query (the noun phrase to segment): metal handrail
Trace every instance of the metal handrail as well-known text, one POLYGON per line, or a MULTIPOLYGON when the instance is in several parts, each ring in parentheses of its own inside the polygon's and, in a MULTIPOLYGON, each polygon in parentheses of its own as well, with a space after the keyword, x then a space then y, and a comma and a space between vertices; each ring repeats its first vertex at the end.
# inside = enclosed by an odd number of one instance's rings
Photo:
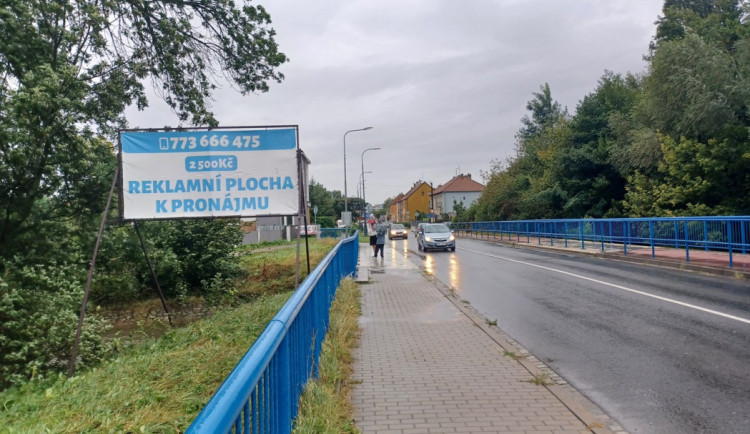
POLYGON ((317 375, 317 369, 322 343, 329 323, 329 310, 339 284, 344 277, 355 274, 358 253, 358 232, 350 237, 340 241, 308 276, 268 325, 202 410, 188 429, 188 433, 224 433, 232 431, 239 433, 260 432, 289 433, 298 411, 299 398, 309 378, 317 375))
POLYGON ((668 247, 685 249, 686 261, 690 262, 690 249, 702 249, 706 251, 727 251, 729 256, 729 266, 733 268, 733 255, 737 253, 746 254, 750 249, 750 216, 712 216, 702 217, 692 216, 687 217, 637 218, 573 219, 552 219, 450 223, 451 227, 460 234, 464 232, 496 237, 516 237, 519 242, 522 236, 529 243, 535 237, 540 245, 543 239, 552 245, 556 242, 564 242, 567 248, 569 242, 579 242, 582 249, 586 249, 586 243, 594 242, 601 245, 601 250, 605 251, 605 244, 621 247, 626 255, 632 246, 649 246, 653 258, 657 247, 668 247))

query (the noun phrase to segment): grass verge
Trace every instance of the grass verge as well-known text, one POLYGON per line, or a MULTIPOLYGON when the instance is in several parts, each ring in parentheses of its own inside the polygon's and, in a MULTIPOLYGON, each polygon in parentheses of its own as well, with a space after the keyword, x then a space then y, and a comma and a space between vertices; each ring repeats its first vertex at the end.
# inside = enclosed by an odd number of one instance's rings
MULTIPOLYGON (((235 302, 218 310, 210 317, 167 332, 158 339, 147 338, 123 349, 117 358, 69 379, 62 375, 53 379, 31 381, 20 387, 0 392, 0 433, 33 433, 44 432, 67 433, 130 432, 159 433, 184 432, 204 405, 293 292, 296 249, 291 246, 266 252, 255 252, 242 257, 251 275, 235 295, 236 299, 252 301, 244 303, 235 302)), ((310 244, 311 268, 315 266, 335 244, 336 240, 321 240, 310 244)), ((306 274, 306 266, 302 265, 301 280, 306 274)))
POLYGON ((358 319, 361 312, 359 287, 350 279, 345 279, 338 290, 335 300, 332 304, 330 326, 323 343, 319 367, 319 379, 308 382, 300 402, 300 408, 294 432, 298 434, 341 433, 357 433, 352 417, 353 411, 350 400, 351 377, 353 360, 352 351, 357 345, 359 334, 358 319))
POLYGON ((99 367, 68 380, 63 376, 47 382, 31 382, 21 388, 11 389, 0 394, 0 432, 17 432, 183 432, 291 294, 291 291, 270 296, 261 297, 251 304, 221 311, 210 318, 170 332, 158 339, 142 343, 131 348, 118 358, 99 367))

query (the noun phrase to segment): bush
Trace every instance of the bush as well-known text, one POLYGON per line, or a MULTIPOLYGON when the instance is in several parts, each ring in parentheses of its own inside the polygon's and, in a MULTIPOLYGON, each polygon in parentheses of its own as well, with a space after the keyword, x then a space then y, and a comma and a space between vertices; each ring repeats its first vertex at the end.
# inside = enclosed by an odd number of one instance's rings
MULTIPOLYGON (((79 265, 64 264, 60 265, 18 266, 13 263, 4 263, 5 275, 0 278, 0 388, 17 385, 35 377, 44 377, 51 373, 64 371, 70 358, 83 292, 82 282, 84 277, 79 265)), ((77 366, 92 366, 111 353, 113 343, 105 344, 100 335, 105 329, 104 321, 89 313, 85 320, 79 349, 77 366)))
MULTIPOLYGON (((244 275, 236 250, 241 243, 242 233, 238 220, 218 219, 214 220, 187 220, 138 223, 142 236, 162 290, 167 297, 183 298, 189 295, 210 296, 231 294, 235 280, 244 275)), ((92 294, 92 299, 99 303, 116 303, 148 297, 155 295, 153 278, 146 262, 143 251, 134 228, 130 226, 121 226, 109 229, 102 242, 92 294)))
POLYGON ((327 216, 322 216, 317 218, 317 224, 322 228, 334 228, 335 226, 335 221, 333 217, 327 216))

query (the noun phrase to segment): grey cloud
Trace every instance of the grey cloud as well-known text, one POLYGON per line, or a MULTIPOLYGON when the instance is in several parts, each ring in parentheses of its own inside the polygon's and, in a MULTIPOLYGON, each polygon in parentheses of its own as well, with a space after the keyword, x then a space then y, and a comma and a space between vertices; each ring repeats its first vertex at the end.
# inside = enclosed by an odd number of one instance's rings
MULTIPOLYGON (((271 14, 280 47, 292 60, 281 68, 287 79, 272 86, 269 94, 241 96, 226 86, 216 93, 213 107, 223 125, 299 124, 301 146, 312 161, 311 174, 329 189, 343 190, 343 134, 348 130, 372 125, 375 129, 347 136, 348 191, 354 196, 361 167, 361 152, 368 147, 381 146, 383 150, 366 154, 367 186, 367 198, 375 204, 406 190, 419 178, 441 184, 460 171, 479 179, 480 170, 489 170, 491 160, 511 156, 526 103, 545 81, 550 83, 554 98, 573 112, 579 100, 594 89, 605 70, 640 73, 661 3, 653 0, 545 0, 407 1, 383 0, 379 2, 326 0, 315 2, 272 0, 261 2, 271 14)), ((169 114, 157 108, 156 112, 132 113, 131 124, 158 126, 169 124, 169 114)))

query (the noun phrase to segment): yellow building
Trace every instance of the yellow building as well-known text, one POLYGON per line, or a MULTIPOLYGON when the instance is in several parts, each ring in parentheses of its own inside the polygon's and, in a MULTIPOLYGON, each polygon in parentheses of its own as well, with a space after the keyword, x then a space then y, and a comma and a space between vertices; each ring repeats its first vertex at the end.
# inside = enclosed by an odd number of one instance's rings
POLYGON ((431 188, 429 184, 423 181, 417 181, 413 186, 397 203, 398 221, 405 222, 410 222, 415 221, 422 216, 430 213, 430 206, 431 188))
POLYGON ((400 216, 399 211, 399 203, 403 198, 404 195, 401 193, 393 199, 389 207, 388 214, 388 221, 403 221, 398 217, 400 216))

